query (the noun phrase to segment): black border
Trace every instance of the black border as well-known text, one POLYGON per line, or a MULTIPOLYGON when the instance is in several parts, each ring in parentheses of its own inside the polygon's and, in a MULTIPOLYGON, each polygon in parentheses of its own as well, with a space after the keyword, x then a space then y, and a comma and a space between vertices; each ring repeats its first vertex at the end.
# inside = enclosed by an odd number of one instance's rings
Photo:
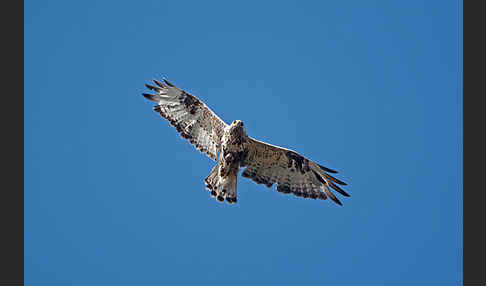
POLYGON ((481 180, 486 177, 484 165, 484 150, 486 146, 483 136, 485 132, 485 120, 482 115, 486 113, 486 105, 481 102, 486 97, 486 91, 484 87, 485 77, 485 66, 484 23, 481 23, 484 18, 484 9, 476 2, 470 1, 467 6, 460 0, 463 7, 463 114, 463 244, 463 280, 471 285, 479 285, 484 279, 484 268, 486 235, 484 233, 486 223, 484 219, 486 210, 485 202, 483 198, 485 193, 484 184, 481 180), (465 190, 467 185, 469 194, 465 190))
POLYGON ((24 1, 11 1, 3 3, 2 8, 1 26, 2 32, 2 57, 3 63, 2 68, 3 74, 2 78, 1 107, 0 118, 2 125, 1 139, 2 145, 2 177, 1 191, 2 242, 3 253, 2 258, 2 284, 9 285, 22 285, 24 281, 24 247, 23 243, 24 235, 24 177, 24 134, 23 130, 24 120, 24 1))

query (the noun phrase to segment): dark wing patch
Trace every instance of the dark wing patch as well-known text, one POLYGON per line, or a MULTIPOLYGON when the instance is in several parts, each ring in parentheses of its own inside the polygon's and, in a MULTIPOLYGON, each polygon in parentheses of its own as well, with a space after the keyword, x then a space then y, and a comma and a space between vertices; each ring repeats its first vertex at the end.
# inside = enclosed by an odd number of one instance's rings
POLYGON ((217 161, 217 153, 221 146, 221 139, 223 135, 224 129, 227 125, 211 110, 200 100, 196 97, 176 87, 165 79, 163 79, 165 85, 159 81, 154 79, 155 85, 146 84, 147 88, 156 92, 156 94, 152 94, 142 93, 144 97, 158 103, 153 109, 164 118, 168 120, 171 125, 175 127, 182 137, 188 140, 200 151, 205 153, 213 160, 217 161))

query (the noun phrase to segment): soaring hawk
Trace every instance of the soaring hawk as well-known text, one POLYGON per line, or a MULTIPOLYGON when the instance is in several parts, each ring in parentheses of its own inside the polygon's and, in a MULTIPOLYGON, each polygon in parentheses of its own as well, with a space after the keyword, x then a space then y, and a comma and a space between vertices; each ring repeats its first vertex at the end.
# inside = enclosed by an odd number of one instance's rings
POLYGON ((174 126, 183 138, 187 139, 200 151, 205 153, 208 157, 217 162, 205 180, 206 187, 210 192, 211 196, 216 198, 220 203, 225 200, 230 204, 237 203, 237 177, 240 169, 246 167, 241 175, 269 188, 275 183, 278 192, 287 194, 291 193, 299 197, 326 200, 328 197, 336 203, 342 205, 335 195, 331 192, 331 188, 348 198, 350 196, 338 186, 347 184, 329 175, 337 172, 316 163, 291 150, 259 141, 247 135, 242 121, 236 119, 229 126, 198 98, 173 85, 164 78, 164 84, 157 80, 153 80, 156 85, 145 84, 147 88, 151 90, 156 94, 143 93, 144 97, 157 103, 153 109, 174 126))

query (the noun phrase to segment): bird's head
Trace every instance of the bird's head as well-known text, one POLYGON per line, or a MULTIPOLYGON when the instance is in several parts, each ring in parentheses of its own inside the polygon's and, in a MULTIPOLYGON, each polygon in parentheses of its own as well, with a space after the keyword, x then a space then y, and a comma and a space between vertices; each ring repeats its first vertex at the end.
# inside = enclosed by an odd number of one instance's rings
POLYGON ((243 122, 240 120, 235 120, 231 123, 230 128, 230 130, 231 134, 235 135, 246 136, 246 133, 243 122))
POLYGON ((244 125, 242 121, 240 120, 234 120, 231 125, 232 126, 243 127, 244 125))

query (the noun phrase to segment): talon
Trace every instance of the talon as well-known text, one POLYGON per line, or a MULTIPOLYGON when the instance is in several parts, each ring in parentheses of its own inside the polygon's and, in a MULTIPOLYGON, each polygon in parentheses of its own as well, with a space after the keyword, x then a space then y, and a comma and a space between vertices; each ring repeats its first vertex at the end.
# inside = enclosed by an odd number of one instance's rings
POLYGON ((217 194, 216 191, 212 190, 210 194, 211 194, 212 197, 216 197, 217 194))
POLYGON ((220 202, 223 202, 224 200, 225 199, 221 196, 217 196, 217 200, 220 202))

